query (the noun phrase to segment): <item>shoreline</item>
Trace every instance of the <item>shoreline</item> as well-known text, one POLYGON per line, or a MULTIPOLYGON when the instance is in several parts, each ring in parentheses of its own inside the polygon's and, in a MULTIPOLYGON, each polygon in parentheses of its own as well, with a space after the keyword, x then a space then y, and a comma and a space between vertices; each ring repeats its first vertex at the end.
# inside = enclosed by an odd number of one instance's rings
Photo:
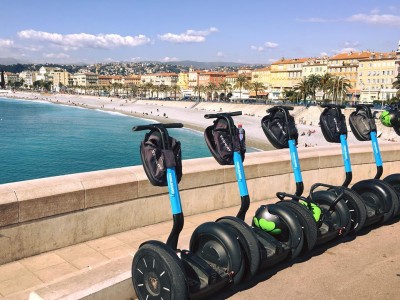
MULTIPOLYGON (((204 119, 204 113, 215 113, 219 111, 224 107, 229 111, 240 110, 243 106, 236 105, 229 103, 201 102, 201 106, 199 109, 196 102, 163 101, 157 100, 141 100, 135 99, 131 100, 112 97, 89 96, 85 95, 55 94, 48 94, 29 92, 16 92, 3 98, 37 101, 103 111, 108 112, 116 112, 125 115, 143 119, 149 119, 157 122, 168 123, 176 122, 183 123, 185 127, 203 133, 206 127, 212 124, 211 120, 204 119)), ((261 117, 258 113, 250 115, 244 113, 243 115, 235 117, 235 124, 242 123, 243 127, 246 131, 246 142, 247 146, 262 151, 267 151, 276 149, 269 142, 265 136, 261 128, 261 117)), ((296 124, 299 134, 298 147, 336 146, 336 145, 326 142, 318 125, 310 125, 313 124, 318 124, 318 120, 315 116, 313 121, 306 124, 298 122, 296 124)), ((380 138, 380 143, 400 142, 400 137, 395 134, 392 128, 378 128, 383 134, 384 138, 380 138)), ((355 139, 354 134, 348 133, 348 144, 359 143, 364 143, 355 139)), ((319 111, 313 110, 300 112, 299 115, 305 116, 315 114, 319 115, 319 111)), ((258 107, 248 104, 253 109, 258 107)))

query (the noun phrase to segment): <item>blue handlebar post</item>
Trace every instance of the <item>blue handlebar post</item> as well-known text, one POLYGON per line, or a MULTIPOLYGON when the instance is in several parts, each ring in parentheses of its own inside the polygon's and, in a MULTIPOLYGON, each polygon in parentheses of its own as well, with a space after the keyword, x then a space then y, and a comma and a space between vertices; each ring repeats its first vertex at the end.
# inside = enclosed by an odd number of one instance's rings
POLYGON ((180 197, 175 168, 174 167, 172 168, 167 168, 167 181, 170 200, 172 212, 175 215, 183 212, 182 211, 182 210, 180 197))
POLYGON ((233 156, 235 168, 236 178, 238 183, 240 195, 242 197, 244 196, 248 196, 248 191, 245 174, 243 166, 242 159, 240 153, 235 151, 233 156))

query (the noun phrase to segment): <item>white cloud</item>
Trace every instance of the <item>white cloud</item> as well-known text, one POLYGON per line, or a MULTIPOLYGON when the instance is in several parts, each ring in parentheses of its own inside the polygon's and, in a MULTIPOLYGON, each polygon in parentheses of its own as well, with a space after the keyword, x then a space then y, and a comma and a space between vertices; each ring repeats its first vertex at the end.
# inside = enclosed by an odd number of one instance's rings
POLYGON ((141 61, 142 59, 142 57, 134 57, 130 59, 130 60, 134 62, 137 61, 141 61))
POLYGON ((337 50, 333 50, 331 51, 337 54, 342 53, 358 52, 359 50, 355 48, 351 47, 347 47, 337 50))
POLYGON ((380 15, 376 14, 369 14, 371 15, 363 14, 357 14, 350 16, 347 20, 347 21, 352 22, 358 22, 375 25, 383 25, 396 26, 400 26, 400 16, 385 14, 380 15))
POLYGON ((213 33, 218 31, 218 29, 214 27, 212 27, 206 30, 197 31, 193 30, 190 29, 183 33, 178 34, 172 33, 166 33, 158 36, 161 40, 174 43, 196 43, 203 42, 205 41, 205 37, 213 33))
POLYGON ((265 49, 270 49, 277 48, 279 45, 277 43, 271 42, 267 41, 269 42, 265 42, 262 46, 256 46, 254 45, 250 46, 251 49, 257 51, 261 52, 267 50, 265 49))
POLYGON ((164 62, 169 62, 178 61, 179 59, 175 57, 165 57, 160 60, 164 62))
POLYGON ((327 52, 322 52, 318 55, 320 55, 320 57, 329 56, 327 52))
POLYGON ((216 55, 218 56, 216 57, 224 57, 224 53, 220 51, 218 51, 216 55))
POLYGON ((18 32, 18 36, 22 39, 50 42, 52 44, 62 47, 65 51, 74 50, 81 48, 94 48, 111 49, 125 46, 134 47, 150 43, 150 39, 144 35, 132 36, 123 36, 116 34, 100 34, 96 35, 84 33, 74 34, 66 34, 66 35, 33 30, 26 30, 18 32))
POLYGON ((350 41, 346 41, 345 43, 344 41, 344 46, 347 47, 356 47, 360 45, 361 44, 357 41, 352 42, 350 41))
POLYGON ((14 47, 14 42, 13 40, 5 39, 0 39, 0 48, 10 48, 14 47))
POLYGON ((273 63, 277 61, 279 59, 272 58, 268 59, 269 64, 270 63, 273 63))
POLYGON ((70 56, 70 55, 63 53, 46 53, 42 55, 46 58, 55 58, 60 59, 69 58, 70 56))
POLYGON ((370 14, 377 14, 381 11, 378 9, 372 9, 370 12, 370 14))

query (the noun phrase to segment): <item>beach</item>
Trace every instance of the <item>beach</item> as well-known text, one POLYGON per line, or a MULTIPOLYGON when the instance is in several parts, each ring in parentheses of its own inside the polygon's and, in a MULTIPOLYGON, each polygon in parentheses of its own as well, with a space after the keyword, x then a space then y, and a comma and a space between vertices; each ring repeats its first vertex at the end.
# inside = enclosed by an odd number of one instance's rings
MULTIPOLYGON (((124 114, 165 123, 179 122, 183 123, 185 127, 195 130, 202 131, 208 126, 212 125, 212 120, 203 118, 205 114, 210 113, 237 111, 242 111, 243 115, 234 117, 235 124, 241 123, 246 132, 246 138, 247 146, 262 150, 269 150, 274 149, 268 141, 261 127, 261 118, 266 115, 266 109, 272 106, 236 103, 204 102, 169 101, 153 100, 125 99, 114 97, 105 97, 81 95, 39 93, 27 92, 15 92, 6 96, 10 98, 50 102, 56 104, 73 106, 91 109, 95 109, 124 114)), ((299 135, 298 143, 298 147, 314 147, 331 145, 324 138, 318 124, 321 108, 314 106, 309 108, 301 107, 295 107, 294 114, 299 135)), ((400 137, 395 133, 393 129, 382 126, 377 119, 378 134, 380 143, 400 142, 400 137)), ((348 133, 348 143, 363 143, 355 139, 353 134, 348 133)), ((351 111, 346 109, 345 114, 347 118, 351 111)))

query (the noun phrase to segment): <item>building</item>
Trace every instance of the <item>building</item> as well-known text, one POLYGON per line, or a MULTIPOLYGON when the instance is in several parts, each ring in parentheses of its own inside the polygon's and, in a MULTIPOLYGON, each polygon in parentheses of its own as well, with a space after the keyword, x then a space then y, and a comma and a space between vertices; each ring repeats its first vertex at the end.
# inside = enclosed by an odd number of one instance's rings
POLYGON ((328 72, 328 57, 324 57, 320 58, 311 58, 305 61, 302 66, 302 76, 305 77, 312 75, 322 76, 328 72))
POLYGON ((199 85, 202 86, 206 86, 210 84, 210 83, 215 84, 216 87, 218 87, 221 83, 225 81, 225 77, 227 76, 227 73, 223 72, 200 72, 199 75, 199 85))
POLYGON ((371 52, 368 58, 360 59, 357 71, 357 89, 361 90, 359 101, 366 103, 371 103, 375 101, 381 101, 383 103, 388 101, 396 95, 396 89, 393 89, 393 83, 396 77, 396 52, 382 53, 377 53, 371 52))
POLYGON ((285 89, 291 89, 297 84, 298 84, 303 77, 302 72, 302 68, 304 63, 309 59, 307 58, 300 58, 288 59, 282 58, 282 59, 271 64, 271 86, 269 98, 272 99, 276 99, 283 98, 283 93, 285 89))
POLYGON ((66 70, 60 69, 55 69, 51 72, 51 76, 53 84, 53 90, 58 91, 60 91, 60 88, 63 86, 67 86, 69 85, 70 75, 66 70))
POLYGON ((26 86, 32 86, 34 81, 35 81, 35 77, 33 72, 31 71, 22 71, 19 75, 19 79, 20 81, 23 80, 23 85, 26 86))
POLYGON ((263 84, 266 89, 267 89, 270 87, 271 77, 271 67, 269 66, 267 67, 253 70, 251 73, 251 82, 259 82, 263 84))
POLYGON ((188 85, 189 89, 193 89, 195 87, 199 86, 199 77, 200 71, 196 70, 195 70, 192 68, 190 68, 188 74, 188 85))
MULTIPOLYGON (((370 57, 371 53, 370 51, 363 51, 361 52, 354 52, 344 53, 338 54, 332 57, 328 61, 328 72, 335 76, 344 77, 348 79, 351 85, 352 89, 355 89, 357 85, 357 81, 359 61, 363 59, 366 59, 370 57)), ((358 91, 353 91, 353 93, 358 93, 358 91)))
POLYGON ((130 75, 132 76, 128 76, 124 77, 124 84, 128 86, 133 86, 131 85, 139 86, 141 83, 141 76, 137 75, 130 75))
POLYGON ((98 75, 94 73, 77 73, 73 75, 73 85, 76 86, 81 86, 85 87, 96 86, 98 85, 98 75))

